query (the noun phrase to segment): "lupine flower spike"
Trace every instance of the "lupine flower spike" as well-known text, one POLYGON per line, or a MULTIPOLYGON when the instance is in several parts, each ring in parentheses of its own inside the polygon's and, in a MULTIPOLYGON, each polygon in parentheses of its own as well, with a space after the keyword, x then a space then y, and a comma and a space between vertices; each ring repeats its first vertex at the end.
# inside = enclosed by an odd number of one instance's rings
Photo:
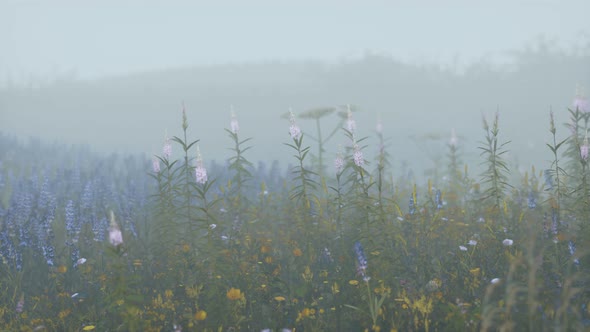
POLYGON ((357 273, 362 276, 364 281, 367 282, 371 279, 370 278, 366 273, 367 267, 368 267, 368 263, 362 246, 360 242, 356 242, 354 246, 355 253, 357 258, 357 273))

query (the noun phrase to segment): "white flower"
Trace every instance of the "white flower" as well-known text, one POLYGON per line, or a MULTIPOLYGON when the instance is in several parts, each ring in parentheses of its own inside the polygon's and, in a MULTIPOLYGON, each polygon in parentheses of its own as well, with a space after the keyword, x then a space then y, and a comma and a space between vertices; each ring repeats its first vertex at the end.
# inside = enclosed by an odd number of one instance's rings
POLYGON ((477 245, 477 241, 475 240, 469 240, 468 244, 472 246, 473 246, 477 245))
POLYGON ((77 260, 76 265, 80 265, 84 264, 87 260, 86 258, 81 258, 77 260))
POLYGON ((212 230, 216 228, 218 226, 215 224, 210 224, 209 227, 210 230, 212 230))
POLYGON ((500 282, 502 280, 499 278, 495 278, 491 280, 492 285, 493 284, 496 284, 500 282))
POLYGON ((468 250, 467 247, 463 246, 459 246, 459 249, 462 251, 467 251, 468 250))
POLYGON ((513 244, 513 240, 509 239, 504 239, 502 243, 505 246, 512 246, 513 244))

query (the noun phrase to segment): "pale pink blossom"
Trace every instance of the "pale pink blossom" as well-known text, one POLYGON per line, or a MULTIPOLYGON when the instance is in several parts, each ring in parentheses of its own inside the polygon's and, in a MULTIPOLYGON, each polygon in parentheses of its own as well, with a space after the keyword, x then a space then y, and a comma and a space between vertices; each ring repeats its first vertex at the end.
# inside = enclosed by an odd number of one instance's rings
POLYGON ((155 173, 159 173, 161 169, 160 166, 160 162, 158 158, 154 156, 153 158, 152 156, 152 164, 153 172, 155 173))
POLYGON ((295 121, 295 116, 293 112, 291 110, 290 112, 290 117, 289 122, 290 120, 290 125, 289 132, 292 139, 297 140, 301 137, 302 133, 300 129, 297 125, 295 121))
POLYGON ((382 134, 383 129, 383 125, 381 120, 379 119, 376 125, 376 131, 378 134, 382 134))
POLYGON ((586 161, 588 160, 589 152, 589 144, 588 137, 586 136, 583 144, 580 148, 580 155, 582 159, 582 160, 586 161))
POLYGON ((341 153, 338 153, 338 154, 334 162, 335 169, 337 174, 339 174, 343 171, 344 167, 344 161, 341 153))
POLYGON ((172 152, 172 151, 170 139, 166 134, 165 139, 165 140, 162 152, 163 154, 164 159, 170 159, 172 152))
POLYGON ((354 147, 353 159, 356 166, 361 167, 363 166, 364 162, 364 160, 362 152, 358 146, 359 145, 355 144, 354 147))
POLYGON ((231 115, 230 128, 233 134, 238 134, 239 130, 239 124, 235 113, 233 110, 233 106, 232 108, 231 115))
POLYGON ((583 95, 582 90, 579 86, 578 86, 576 90, 576 95, 572 104, 573 110, 578 110, 579 112, 586 113, 590 111, 590 107, 588 99, 583 95))
POLYGON ((349 106, 348 109, 348 113, 347 124, 347 128, 350 133, 354 135, 354 134, 356 131, 356 123, 352 116, 352 113, 349 106))
POLYGON ((123 239, 121 230, 118 224, 116 223, 113 211, 111 211, 111 218, 109 230, 109 241, 112 245, 116 247, 123 244, 123 239))
POLYGON ((197 145, 197 156, 195 172, 196 182, 200 184, 204 184, 208 181, 207 172, 203 164, 203 162, 199 147, 197 145))

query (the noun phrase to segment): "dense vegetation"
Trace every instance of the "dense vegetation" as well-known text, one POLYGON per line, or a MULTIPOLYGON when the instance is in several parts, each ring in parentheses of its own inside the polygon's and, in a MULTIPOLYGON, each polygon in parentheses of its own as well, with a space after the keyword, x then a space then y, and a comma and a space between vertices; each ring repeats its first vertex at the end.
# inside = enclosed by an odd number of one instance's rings
POLYGON ((445 142, 446 156, 427 179, 420 179, 391 166, 385 125, 377 127, 378 154, 368 157, 367 138, 359 136, 353 108, 324 108, 289 116, 282 146, 293 156, 286 174, 278 165, 254 164, 248 159, 252 140, 240 136, 240 126, 234 114, 226 131, 229 150, 225 164, 205 163, 184 111, 180 129, 164 141, 162 153, 150 159, 126 155, 97 156, 86 149, 32 141, 25 145, 8 136, 0 136, 0 254, 0 331, 253 331, 290 329, 300 331, 503 331, 580 330, 589 326, 590 197, 587 100, 578 95, 575 109, 559 113, 569 117, 566 140, 558 141, 552 112, 548 120, 546 163, 522 173, 511 168, 505 157, 511 143, 502 135, 499 115, 484 120, 484 134, 479 147, 482 174, 473 174, 462 161, 465 148, 455 133, 445 142), (325 145, 336 134, 347 142, 334 160, 328 160, 325 145), (300 128, 299 119, 315 120, 316 127, 300 128))

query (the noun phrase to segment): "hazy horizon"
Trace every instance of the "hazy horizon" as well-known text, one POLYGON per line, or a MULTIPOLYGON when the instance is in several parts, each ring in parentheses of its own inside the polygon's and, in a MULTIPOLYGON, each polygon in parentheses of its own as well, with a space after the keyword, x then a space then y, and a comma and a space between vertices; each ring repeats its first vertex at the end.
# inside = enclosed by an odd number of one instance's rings
POLYGON ((144 5, 136 1, 115 2, 109 1, 94 2, 18 0, 0 2, 0 45, 4 46, 0 58, 0 87, 7 82, 28 84, 65 78, 85 80, 182 67, 274 61, 313 60, 333 63, 359 58, 368 53, 390 56, 406 63, 439 63, 447 67, 460 68, 482 59, 501 64, 509 62, 512 51, 535 46, 540 40, 569 51, 587 45, 590 40, 587 26, 589 3, 582 0, 562 2, 555 0, 533 1, 528 0, 475 3, 468 1, 450 1, 443 4, 432 1, 376 1, 372 2, 344 1, 282 3, 266 0, 243 2, 180 1, 173 4, 151 1, 144 5))

